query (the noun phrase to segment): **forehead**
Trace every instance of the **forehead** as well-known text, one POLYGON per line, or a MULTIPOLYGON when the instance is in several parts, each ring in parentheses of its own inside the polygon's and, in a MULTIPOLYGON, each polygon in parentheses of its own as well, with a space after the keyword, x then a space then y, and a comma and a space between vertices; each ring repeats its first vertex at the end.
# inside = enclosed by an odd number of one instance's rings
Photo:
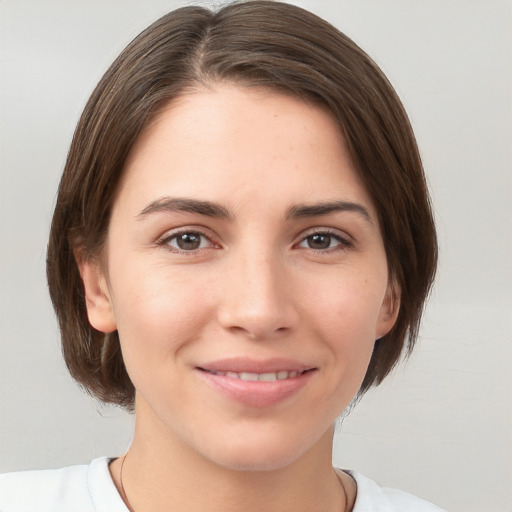
POLYGON ((154 199, 156 195, 193 196, 209 200, 233 202, 262 199, 270 196, 290 202, 297 202, 338 199, 354 199, 346 196, 354 195, 371 206, 371 202, 358 176, 338 124, 325 109, 289 95, 265 88, 219 85, 210 89, 202 88, 183 95, 165 107, 137 140, 126 162, 121 192, 135 194, 147 201, 154 199))

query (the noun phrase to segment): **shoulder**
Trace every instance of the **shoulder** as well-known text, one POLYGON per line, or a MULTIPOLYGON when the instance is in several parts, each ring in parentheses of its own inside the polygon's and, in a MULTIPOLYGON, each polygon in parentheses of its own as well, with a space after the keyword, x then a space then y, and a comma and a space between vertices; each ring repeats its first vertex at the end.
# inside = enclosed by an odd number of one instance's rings
POLYGON ((444 512, 442 509, 431 503, 408 493, 395 489, 381 487, 374 481, 356 472, 351 471, 347 471, 355 480, 357 484, 357 495, 354 507, 352 512, 444 512))
POLYGON ((78 465, 58 469, 26 471, 10 473, 0 475, 0 511, 5 512, 68 512, 72 510, 76 512, 123 512, 127 511, 112 481, 108 468, 109 459, 103 458, 95 460, 88 465, 78 465))
POLYGON ((44 511, 59 511, 72 500, 85 511, 95 510, 91 507, 91 500, 88 494, 87 477, 87 465, 66 467, 61 469, 25 471, 0 475, 0 510, 7 512, 44 511))

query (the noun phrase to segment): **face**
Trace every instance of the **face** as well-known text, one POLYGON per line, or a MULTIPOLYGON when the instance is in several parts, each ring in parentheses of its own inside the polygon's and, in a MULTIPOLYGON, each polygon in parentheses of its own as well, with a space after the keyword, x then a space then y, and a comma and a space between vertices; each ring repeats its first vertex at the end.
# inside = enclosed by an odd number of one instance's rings
POLYGON ((388 282, 386 257, 374 205, 358 178, 336 123, 324 110, 272 91, 223 85, 211 90, 194 91, 171 104, 140 138, 131 152, 113 209, 102 269, 89 262, 81 264, 91 324, 104 332, 118 329, 127 370, 136 388, 137 426, 163 442, 165 438, 218 465, 237 469, 268 469, 282 467, 317 449, 330 436, 333 422, 355 395, 365 375, 375 340, 392 328, 396 315, 388 282))

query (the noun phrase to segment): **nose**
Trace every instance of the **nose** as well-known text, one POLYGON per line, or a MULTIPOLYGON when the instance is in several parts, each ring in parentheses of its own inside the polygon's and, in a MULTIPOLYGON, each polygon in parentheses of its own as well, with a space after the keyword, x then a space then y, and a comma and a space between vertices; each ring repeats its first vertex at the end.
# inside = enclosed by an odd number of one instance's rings
POLYGON ((273 338, 295 329, 299 318, 293 291, 293 280, 284 263, 274 255, 261 252, 242 254, 231 259, 224 273, 225 278, 222 287, 222 295, 218 311, 218 320, 223 328, 251 339, 258 340, 273 338))

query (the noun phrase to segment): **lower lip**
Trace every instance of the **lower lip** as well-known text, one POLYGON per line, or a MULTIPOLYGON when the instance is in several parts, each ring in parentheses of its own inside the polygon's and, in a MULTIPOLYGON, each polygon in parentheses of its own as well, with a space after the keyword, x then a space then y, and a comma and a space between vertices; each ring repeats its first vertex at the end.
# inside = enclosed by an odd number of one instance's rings
POLYGON ((206 382, 225 396, 244 405, 257 408, 262 408, 271 406, 279 403, 291 397, 302 389, 309 381, 312 376, 316 372, 313 370, 307 371, 293 378, 273 381, 269 382, 263 381, 246 381, 239 379, 218 375, 202 370, 197 369, 199 373, 206 382))

